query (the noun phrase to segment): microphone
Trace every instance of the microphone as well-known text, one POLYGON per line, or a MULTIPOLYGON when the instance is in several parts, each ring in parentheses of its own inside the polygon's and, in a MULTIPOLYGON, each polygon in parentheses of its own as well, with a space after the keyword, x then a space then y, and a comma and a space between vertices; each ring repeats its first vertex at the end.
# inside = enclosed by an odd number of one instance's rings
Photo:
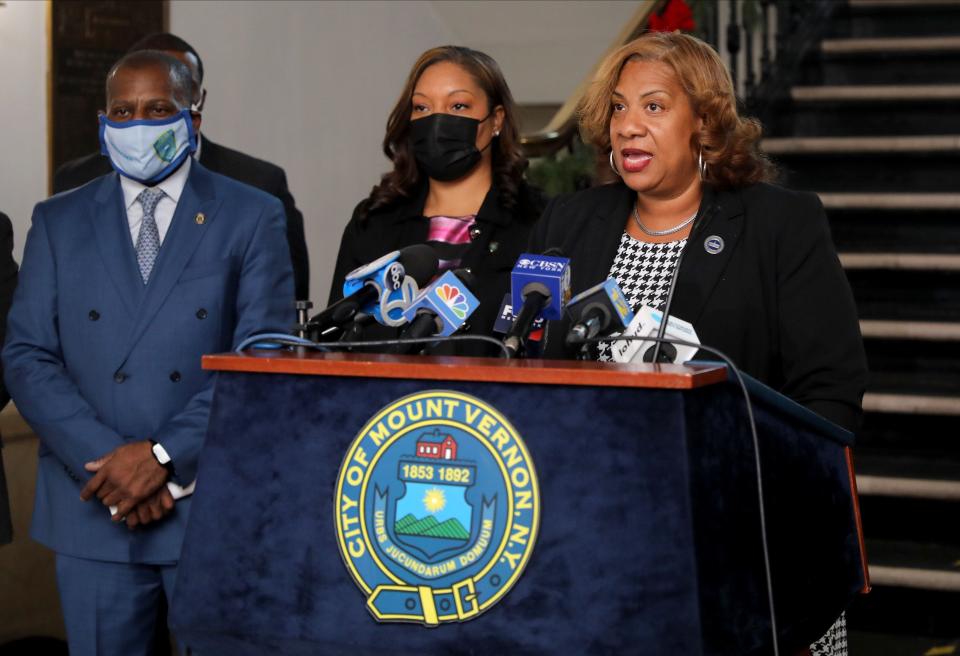
MULTIPOLYGON (((414 300, 403 312, 404 319, 409 322, 399 339, 425 338, 433 336, 440 337, 447 337, 459 330, 480 304, 470 288, 474 283, 474 276, 465 269, 446 272, 418 295, 414 300)), ((396 353, 409 353, 423 348, 424 344, 398 344, 392 349, 396 353)))
MULTIPOLYGON (((347 275, 343 287, 343 298, 311 318, 307 326, 312 333, 321 333, 333 328, 340 328, 354 320, 359 311, 370 314, 381 323, 386 323, 384 317, 393 322, 413 297, 420 286, 426 285, 438 270, 439 262, 434 250, 423 243, 407 247, 387 254, 370 263, 356 269, 347 275), (405 301, 400 308, 396 307, 397 301, 405 301), (386 306, 386 312, 381 311, 381 306, 386 306)), ((401 321, 388 325, 402 325, 401 321)))
POLYGON ((614 279, 608 279, 582 292, 571 299, 566 309, 572 325, 565 338, 566 346, 574 346, 596 337, 623 331, 633 320, 634 314, 627 302, 625 296, 614 279))
POLYGON ((665 333, 667 340, 677 340, 696 345, 700 345, 700 340, 692 324, 673 316, 668 317, 665 323, 663 313, 646 305, 641 305, 628 326, 619 337, 649 337, 649 341, 636 339, 616 341, 618 337, 612 337, 610 346, 612 358, 616 362, 625 363, 635 361, 666 363, 680 363, 690 360, 700 347, 661 342, 665 333))
POLYGON ((514 309, 518 303, 522 303, 520 311, 515 314, 514 321, 503 342, 507 352, 512 356, 522 351, 536 319, 542 317, 547 320, 561 319, 563 310, 570 296, 570 259, 563 257, 523 253, 520 257, 511 273, 511 296, 514 309))

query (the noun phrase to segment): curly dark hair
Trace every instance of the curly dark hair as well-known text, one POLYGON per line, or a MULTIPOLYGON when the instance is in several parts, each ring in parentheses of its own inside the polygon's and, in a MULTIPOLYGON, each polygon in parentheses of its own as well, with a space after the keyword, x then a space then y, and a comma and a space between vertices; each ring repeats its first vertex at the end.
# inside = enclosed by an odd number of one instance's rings
POLYGON ((585 139, 603 152, 610 150, 611 98, 623 68, 628 61, 642 60, 663 62, 672 68, 690 100, 695 114, 703 118, 703 128, 694 136, 691 145, 694 153, 701 151, 706 168, 705 180, 720 188, 741 188, 759 182, 774 181, 777 176, 776 168, 760 148, 762 127, 757 119, 741 117, 738 113, 736 98, 731 78, 719 55, 707 44, 695 37, 677 32, 648 32, 610 54, 601 64, 591 85, 580 104, 580 127, 585 139))
POLYGON ((413 196, 421 183, 422 175, 418 168, 409 138, 412 108, 411 99, 419 79, 427 68, 441 62, 450 62, 459 65, 471 75, 486 94, 490 111, 499 106, 503 108, 504 117, 499 136, 495 138, 492 150, 493 179, 499 195, 497 200, 504 209, 511 210, 516 207, 528 162, 521 149, 515 101, 496 61, 485 53, 464 47, 450 45, 433 48, 423 53, 412 67, 399 98, 388 118, 382 150, 393 163, 393 170, 383 175, 379 184, 373 187, 369 196, 359 207, 360 218, 365 219, 372 212, 413 196))

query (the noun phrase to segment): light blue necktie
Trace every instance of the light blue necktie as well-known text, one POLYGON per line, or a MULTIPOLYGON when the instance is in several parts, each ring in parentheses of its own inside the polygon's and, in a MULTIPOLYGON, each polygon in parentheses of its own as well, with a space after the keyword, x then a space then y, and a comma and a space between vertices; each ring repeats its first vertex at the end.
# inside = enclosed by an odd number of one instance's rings
POLYGON ((136 249, 138 265, 141 273, 143 284, 147 284, 156 260, 160 246, 159 232, 154 215, 156 207, 165 194, 161 189, 146 188, 138 195, 137 200, 143 208, 143 217, 135 248, 136 249))

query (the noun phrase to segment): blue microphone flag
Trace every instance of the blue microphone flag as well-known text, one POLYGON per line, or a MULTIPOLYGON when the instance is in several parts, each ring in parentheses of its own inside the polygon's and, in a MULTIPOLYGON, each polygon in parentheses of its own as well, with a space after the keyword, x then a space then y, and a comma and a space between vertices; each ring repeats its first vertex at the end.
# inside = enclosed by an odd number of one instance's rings
POLYGON ((570 258, 525 253, 520 256, 511 273, 511 294, 515 307, 521 307, 528 292, 537 291, 549 296, 549 301, 543 308, 540 316, 548 320, 562 319, 564 308, 570 297, 570 258))
POLYGON ((575 306, 588 301, 596 302, 594 294, 604 294, 609 301, 608 307, 612 308, 620 324, 618 330, 622 330, 628 326, 634 317, 634 313, 627 301, 620 287, 614 279, 609 278, 604 281, 578 294, 569 301, 568 308, 572 311, 575 306))
POLYGON ((347 297, 368 285, 373 285, 379 293, 379 299, 364 306, 361 310, 372 317, 381 324, 394 327, 404 325, 403 311, 411 302, 419 290, 417 282, 407 274, 402 258, 403 252, 398 250, 387 254, 370 263, 357 268, 346 276, 343 286, 343 296, 347 297))

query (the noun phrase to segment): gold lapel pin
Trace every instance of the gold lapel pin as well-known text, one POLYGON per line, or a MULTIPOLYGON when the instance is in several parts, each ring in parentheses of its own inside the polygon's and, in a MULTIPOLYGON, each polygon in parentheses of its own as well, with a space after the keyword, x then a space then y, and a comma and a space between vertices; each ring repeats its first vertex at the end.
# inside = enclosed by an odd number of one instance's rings
POLYGON ((201 225, 205 224, 206 218, 203 212, 196 214, 195 219, 196 224, 201 225))

